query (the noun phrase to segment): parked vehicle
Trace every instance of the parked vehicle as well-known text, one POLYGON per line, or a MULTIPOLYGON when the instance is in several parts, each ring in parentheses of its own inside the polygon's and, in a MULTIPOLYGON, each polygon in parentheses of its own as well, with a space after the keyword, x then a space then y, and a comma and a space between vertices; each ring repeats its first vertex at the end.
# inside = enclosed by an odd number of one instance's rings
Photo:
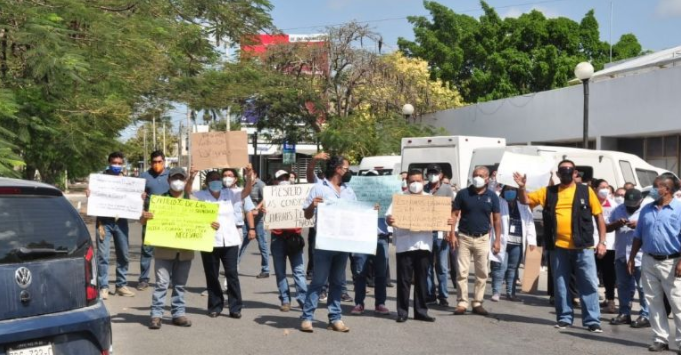
POLYGON ((386 175, 390 175, 400 173, 395 171, 396 166, 399 170, 399 166, 401 163, 401 156, 373 156, 371 157, 364 157, 361 161, 359 166, 359 170, 357 174, 361 176, 365 175, 369 170, 373 170, 377 172, 380 176, 386 175))
POLYGON ((467 186, 467 178, 472 156, 475 149, 486 147, 494 147, 502 149, 506 146, 506 140, 503 138, 495 138, 464 136, 442 136, 440 137, 403 138, 401 146, 402 154, 402 160, 401 171, 407 171, 414 169, 419 169, 424 170, 428 165, 432 163, 440 165, 443 171, 444 175, 450 178, 450 183, 459 187, 463 187, 467 186))
POLYGON ((79 214, 57 188, 31 181, 0 178, 0 354, 110 354, 112 350, 111 323, 109 313, 100 299, 97 283, 96 260, 95 252, 88 229, 79 214))

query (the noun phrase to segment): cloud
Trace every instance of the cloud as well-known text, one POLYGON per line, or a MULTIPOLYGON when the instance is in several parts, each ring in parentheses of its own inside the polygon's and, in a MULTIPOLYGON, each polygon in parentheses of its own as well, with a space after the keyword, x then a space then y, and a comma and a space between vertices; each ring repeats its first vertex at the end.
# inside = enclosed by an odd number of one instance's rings
POLYGON ((656 6, 656 15, 663 18, 676 17, 681 17, 681 0, 659 0, 656 6))
POLYGON ((509 7, 505 14, 501 15, 502 18, 519 18, 522 14, 531 12, 532 10, 536 10, 544 14, 545 17, 550 18, 556 18, 561 16, 557 12, 551 9, 545 7, 539 6, 532 6, 529 10, 524 11, 517 7, 509 7))

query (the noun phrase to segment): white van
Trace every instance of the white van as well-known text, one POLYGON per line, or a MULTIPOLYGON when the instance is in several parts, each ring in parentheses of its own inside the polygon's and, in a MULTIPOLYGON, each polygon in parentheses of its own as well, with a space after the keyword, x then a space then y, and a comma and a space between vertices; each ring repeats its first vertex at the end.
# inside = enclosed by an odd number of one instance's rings
MULTIPOLYGON (((631 182, 639 189, 651 185, 657 175, 668 171, 660 168, 654 167, 635 155, 615 151, 595 150, 588 150, 577 148, 546 146, 509 146, 505 148, 482 148, 474 150, 469 168, 468 179, 470 179, 475 166, 487 166, 491 172, 496 170, 505 151, 527 155, 538 155, 550 157, 554 160, 556 165, 562 160, 567 159, 574 161, 577 169, 583 175, 583 180, 588 180, 592 178, 604 179, 615 188, 621 187, 627 182, 631 182)), ((554 175, 554 182, 559 182, 558 177, 554 175)))
POLYGON ((398 174, 398 172, 394 172, 396 167, 399 168, 401 161, 401 156, 395 156, 380 156, 364 157, 361 161, 359 166, 359 170, 357 175, 361 176, 365 175, 367 171, 372 170, 376 170, 380 176, 398 174))
POLYGON ((412 169, 416 169, 425 170, 429 164, 438 164, 442 169, 445 176, 449 177, 452 185, 456 185, 460 188, 467 185, 468 170, 471 163, 472 155, 475 149, 486 147, 494 147, 504 150, 507 141, 503 138, 496 138, 465 136, 442 136, 437 137, 403 138, 401 143, 402 159, 401 171, 408 171, 412 169))

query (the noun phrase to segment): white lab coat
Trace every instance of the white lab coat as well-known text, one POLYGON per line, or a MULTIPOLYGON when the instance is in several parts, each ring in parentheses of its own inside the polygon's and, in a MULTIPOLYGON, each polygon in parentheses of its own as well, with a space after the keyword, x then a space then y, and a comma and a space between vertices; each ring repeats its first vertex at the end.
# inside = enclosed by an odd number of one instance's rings
MULTIPOLYGON (((516 201, 520 210, 520 215, 522 223, 522 242, 521 246, 523 251, 523 256, 528 245, 537 245, 536 229, 535 229, 533 213, 529 206, 516 201)), ((495 261, 501 263, 505 259, 506 253, 506 248, 509 234, 510 220, 509 206, 507 201, 504 199, 500 199, 500 209, 502 233, 501 236, 501 250, 499 255, 494 255, 490 248, 490 261, 495 261)), ((495 241, 491 239, 490 241, 492 245, 495 241)))

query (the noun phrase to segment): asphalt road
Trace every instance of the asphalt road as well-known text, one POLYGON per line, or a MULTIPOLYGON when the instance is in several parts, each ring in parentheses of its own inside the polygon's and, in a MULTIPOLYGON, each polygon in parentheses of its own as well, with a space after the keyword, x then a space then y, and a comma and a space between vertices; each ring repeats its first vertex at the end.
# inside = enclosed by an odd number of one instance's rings
MULTIPOLYGON (((256 244, 251 243, 240 268, 240 278, 244 300, 243 319, 237 320, 225 316, 211 320, 206 314, 206 297, 199 294, 204 290, 205 280, 199 255, 193 262, 186 297, 188 317, 194 322, 190 329, 171 325, 168 308, 162 329, 149 331, 148 327, 152 288, 148 289, 131 298, 112 296, 106 301, 113 323, 114 352, 121 354, 408 354, 647 354, 652 335, 650 329, 633 329, 627 326, 613 326, 603 323, 604 334, 591 334, 581 327, 580 314, 576 318, 575 327, 562 331, 554 329, 555 315, 545 294, 531 295, 521 294, 522 302, 486 302, 485 306, 490 312, 490 316, 484 317, 474 315, 454 316, 450 309, 432 308, 430 312, 438 321, 431 323, 409 320, 401 325, 395 322, 395 288, 389 288, 387 306, 393 311, 390 316, 374 316, 370 310, 362 316, 351 316, 352 303, 343 303, 344 321, 352 330, 348 333, 326 331, 327 320, 325 304, 321 304, 315 315, 314 334, 298 331, 300 311, 297 307, 286 313, 280 312, 273 273, 269 279, 257 279, 260 259, 256 244)), ((140 225, 132 222, 130 236, 131 265, 128 279, 133 288, 136 284, 139 271, 140 225)), ((394 248, 391 255, 392 276, 395 277, 394 248)), ((369 294, 365 305, 373 308, 373 294, 369 294)), ((110 266, 111 289, 114 281, 114 267, 110 266)), ((608 320, 614 316, 605 314, 603 320, 608 320)), ((456 298, 452 295, 449 302, 453 305, 456 298)), ((352 283, 348 282, 348 287, 352 296, 352 283)), ((545 276, 539 289, 544 289, 545 276)), ((450 285, 450 294, 455 292, 450 285)))

